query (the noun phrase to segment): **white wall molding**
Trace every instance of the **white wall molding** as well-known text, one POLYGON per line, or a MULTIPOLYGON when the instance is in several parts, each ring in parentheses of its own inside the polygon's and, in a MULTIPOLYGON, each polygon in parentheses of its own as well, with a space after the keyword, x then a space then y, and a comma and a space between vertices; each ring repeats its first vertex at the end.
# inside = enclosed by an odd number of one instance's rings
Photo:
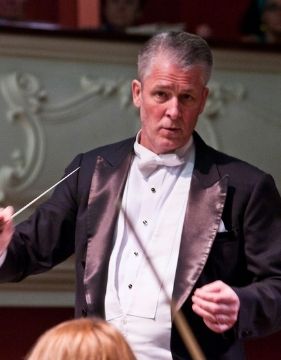
MULTIPOLYGON (((136 64, 136 57, 141 44, 137 43, 116 40, 88 39, 62 37, 32 36, 5 33, 7 34, 0 34, 0 56, 25 56, 36 58, 50 58, 68 60, 98 62, 114 64, 118 63, 127 64, 136 64)), ((272 72, 280 74, 281 60, 281 54, 277 52, 240 49, 224 49, 215 47, 213 51, 216 69, 237 70, 256 72, 272 72)))
POLYGON ((50 58, 68 60, 98 62, 114 64, 136 64, 137 53, 140 45, 136 43, 128 43, 124 41, 112 40, 114 41, 105 40, 83 39, 74 38, 31 36, 12 34, 0 34, 0 56, 20 56, 36 58, 50 58))

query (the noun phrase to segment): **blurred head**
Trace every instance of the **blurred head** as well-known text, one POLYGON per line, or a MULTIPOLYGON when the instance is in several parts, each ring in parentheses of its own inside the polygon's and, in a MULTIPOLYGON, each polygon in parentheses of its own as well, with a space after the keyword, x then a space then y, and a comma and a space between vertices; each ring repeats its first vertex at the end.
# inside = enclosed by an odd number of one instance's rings
POLYGON ((169 32, 155 35, 152 39, 147 42, 139 54, 138 61, 138 80, 132 81, 132 91, 134 104, 140 110, 141 128, 140 143, 157 154, 172 152, 185 145, 188 141, 196 125, 199 114, 203 111, 208 92, 207 84, 211 74, 212 64, 212 55, 208 45, 200 36, 182 32, 169 32))
POLYGON ((262 23, 264 27, 264 31, 271 35, 272 37, 268 39, 268 40, 273 42, 278 40, 278 37, 280 42, 281 38, 281 0, 266 0, 264 3, 263 11, 261 17, 262 23))
POLYGON ((243 18, 241 24, 241 32, 244 34, 242 40, 247 41, 261 42, 268 43, 281 43, 281 0, 252 0, 252 1, 243 18))
POLYGON ((63 322, 47 331, 38 339, 26 360, 87 360, 136 360, 136 359, 123 336, 114 328, 109 324, 102 320, 94 319, 78 319, 63 322))
POLYGON ((104 0, 103 11, 103 15, 105 23, 109 25, 112 29, 121 30, 126 28, 126 27, 134 25, 141 14, 143 5, 143 0, 104 0))

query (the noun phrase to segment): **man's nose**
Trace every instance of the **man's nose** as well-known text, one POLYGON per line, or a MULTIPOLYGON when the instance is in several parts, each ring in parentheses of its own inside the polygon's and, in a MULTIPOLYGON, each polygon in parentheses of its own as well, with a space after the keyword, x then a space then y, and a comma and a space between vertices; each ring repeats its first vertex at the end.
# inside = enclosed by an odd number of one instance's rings
POLYGON ((167 111, 167 116, 169 116, 173 121, 173 119, 177 119, 179 115, 181 110, 180 109, 180 103, 178 99, 179 98, 174 97, 172 98, 171 98, 168 104, 167 111))

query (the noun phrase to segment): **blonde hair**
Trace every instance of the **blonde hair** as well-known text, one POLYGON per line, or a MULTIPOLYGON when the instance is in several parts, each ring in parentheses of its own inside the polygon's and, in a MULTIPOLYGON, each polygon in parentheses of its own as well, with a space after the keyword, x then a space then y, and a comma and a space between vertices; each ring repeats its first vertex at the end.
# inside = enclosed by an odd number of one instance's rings
POLYGON ((87 318, 66 321, 61 323, 48 330, 41 335, 25 359, 28 360, 101 360, 136 360, 131 349, 123 336, 112 326, 103 320, 87 318))

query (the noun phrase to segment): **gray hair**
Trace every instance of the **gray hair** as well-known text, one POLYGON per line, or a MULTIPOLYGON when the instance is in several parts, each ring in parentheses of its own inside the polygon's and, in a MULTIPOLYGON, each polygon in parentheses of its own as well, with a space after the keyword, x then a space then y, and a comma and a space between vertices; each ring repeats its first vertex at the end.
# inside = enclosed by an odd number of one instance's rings
POLYGON ((167 55, 176 64, 184 69, 188 68, 193 65, 201 65, 204 70, 204 81, 206 85, 210 78, 212 69, 213 61, 212 53, 207 43, 204 39, 197 35, 185 32, 164 32, 155 35, 149 40, 148 40, 140 51, 138 57, 138 77, 142 81, 149 71, 154 59, 160 54, 167 55))

